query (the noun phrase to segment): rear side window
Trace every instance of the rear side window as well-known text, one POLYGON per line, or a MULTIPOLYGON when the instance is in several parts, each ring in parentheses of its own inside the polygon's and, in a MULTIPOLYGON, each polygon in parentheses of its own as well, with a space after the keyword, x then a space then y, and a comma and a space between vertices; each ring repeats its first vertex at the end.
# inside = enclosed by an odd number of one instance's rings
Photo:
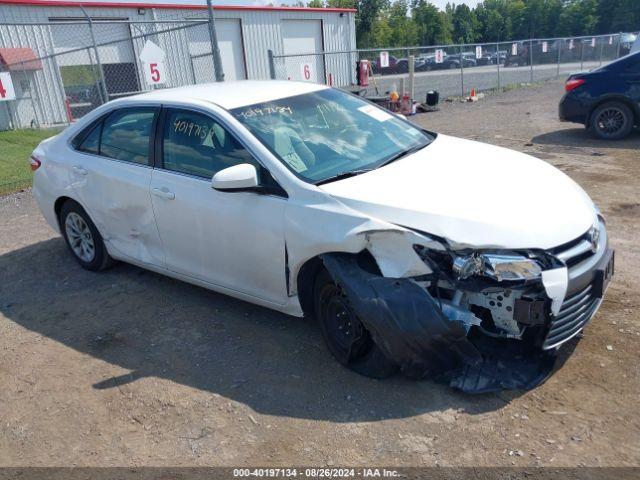
POLYGON ((102 122, 100 122, 94 126, 84 138, 77 146, 77 150, 88 153, 99 154, 99 149, 100 137, 102 126, 102 122))
POLYGON ((150 137, 155 113, 155 108, 131 108, 118 110, 112 113, 104 120, 100 142, 99 154, 114 159, 145 165, 149 164, 150 137))

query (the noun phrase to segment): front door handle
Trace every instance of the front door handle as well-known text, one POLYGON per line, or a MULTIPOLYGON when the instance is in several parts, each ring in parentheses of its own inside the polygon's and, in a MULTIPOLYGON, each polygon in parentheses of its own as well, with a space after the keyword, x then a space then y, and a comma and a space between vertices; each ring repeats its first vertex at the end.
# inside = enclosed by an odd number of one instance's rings
POLYGON ((79 165, 75 165, 72 167, 74 172, 80 175, 86 175, 88 174, 88 170, 79 165))
POLYGON ((164 199, 171 200, 175 199, 175 194, 167 189, 163 187, 164 188, 153 188, 152 191, 153 195, 164 199))

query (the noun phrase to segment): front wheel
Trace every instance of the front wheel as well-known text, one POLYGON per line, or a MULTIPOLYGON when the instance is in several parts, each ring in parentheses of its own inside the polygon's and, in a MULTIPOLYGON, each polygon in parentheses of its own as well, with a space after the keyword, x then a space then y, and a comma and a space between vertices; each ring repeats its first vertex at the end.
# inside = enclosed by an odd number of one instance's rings
POLYGON ((98 271, 109 267, 114 263, 113 259, 109 256, 101 236, 97 229, 83 208, 77 203, 73 201, 67 201, 61 208, 59 220, 62 232, 67 245, 70 250, 80 265, 87 270, 98 271))
POLYGON ((596 137, 607 140, 616 140, 621 139, 628 135, 633 128, 633 122, 634 120, 633 113, 628 106, 620 102, 608 102, 595 109, 590 118, 589 128, 596 137))
POLYGON ((316 318, 320 324, 323 337, 332 355, 343 365, 359 374, 373 378, 386 378, 394 374, 398 369, 397 365, 386 358, 353 310, 347 298, 339 287, 335 283, 326 270, 322 269, 316 278, 314 290, 314 305, 316 318))

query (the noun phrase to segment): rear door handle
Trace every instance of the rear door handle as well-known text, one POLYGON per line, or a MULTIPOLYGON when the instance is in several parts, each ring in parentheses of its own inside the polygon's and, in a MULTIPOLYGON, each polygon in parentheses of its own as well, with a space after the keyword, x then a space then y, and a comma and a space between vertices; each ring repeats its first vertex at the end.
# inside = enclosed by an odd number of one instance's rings
POLYGON ((175 194, 167 189, 163 187, 164 188, 153 188, 152 191, 153 195, 154 195, 161 198, 171 200, 175 199, 175 194))
POLYGON ((79 165, 75 165, 72 167, 74 172, 80 175, 86 175, 88 174, 88 170, 79 165))

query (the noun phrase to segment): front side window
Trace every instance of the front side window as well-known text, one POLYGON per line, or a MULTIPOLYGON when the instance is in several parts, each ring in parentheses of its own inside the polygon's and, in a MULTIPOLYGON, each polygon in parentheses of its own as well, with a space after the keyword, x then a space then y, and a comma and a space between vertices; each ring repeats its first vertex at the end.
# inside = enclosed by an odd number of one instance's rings
POLYGON ((117 110, 108 115, 103 123, 99 151, 100 155, 119 160, 146 165, 149 165, 149 146, 152 126, 156 110, 152 108, 132 108, 117 110))
POLYGON ((319 183, 350 173, 378 168, 404 154, 426 146, 433 140, 432 136, 400 119, 388 112, 357 97, 331 88, 314 92, 234 109, 232 113, 241 122, 294 173, 305 181, 319 183))
POLYGON ((165 169, 209 179, 217 172, 226 168, 243 163, 249 163, 259 167, 250 153, 223 127, 209 116, 194 111, 171 109, 165 117, 163 132, 163 164, 165 169))

